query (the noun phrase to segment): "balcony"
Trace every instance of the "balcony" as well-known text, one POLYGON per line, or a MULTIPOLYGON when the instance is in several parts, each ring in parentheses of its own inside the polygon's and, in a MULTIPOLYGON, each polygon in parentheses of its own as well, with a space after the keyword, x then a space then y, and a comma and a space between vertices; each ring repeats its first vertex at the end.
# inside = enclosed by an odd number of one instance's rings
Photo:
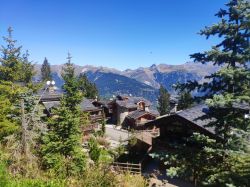
POLYGON ((95 115, 94 113, 94 115, 90 115, 89 118, 89 119, 91 122, 95 122, 103 120, 103 115, 102 114, 98 115, 100 114, 95 115))

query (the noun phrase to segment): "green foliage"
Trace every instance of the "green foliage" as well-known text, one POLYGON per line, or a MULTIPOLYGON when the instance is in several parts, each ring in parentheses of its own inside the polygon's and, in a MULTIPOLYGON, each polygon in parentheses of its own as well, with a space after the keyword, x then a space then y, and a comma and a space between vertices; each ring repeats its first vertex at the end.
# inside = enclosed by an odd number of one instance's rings
POLYGON ((21 81, 22 81, 27 84, 30 83, 31 85, 32 77, 35 75, 34 66, 32 63, 33 62, 30 62, 28 58, 29 58, 29 54, 27 50, 26 53, 23 55, 21 69, 21 81))
POLYGON ((118 181, 115 174, 109 171, 109 169, 104 167, 104 168, 97 166, 93 166, 95 167, 90 167, 87 172, 84 173, 81 183, 82 183, 81 186, 86 187, 115 187, 119 185, 118 181))
POLYGON ((97 97, 99 96, 98 91, 98 90, 95 84, 90 82, 85 74, 80 74, 79 77, 79 84, 80 88, 84 94, 85 97, 88 98, 92 98, 92 99, 97 97))
POLYGON ((6 47, 2 46, 0 49, 1 53, 2 51, 2 56, 0 59, 1 66, 0 67, 0 80, 7 81, 16 82, 30 83, 31 79, 34 74, 34 66, 29 62, 28 57, 29 56, 28 51, 22 56, 21 51, 21 46, 17 47, 15 46, 17 41, 12 38, 12 30, 11 26, 8 30, 8 37, 3 37, 5 42, 6 42, 6 47))
POLYGON ((65 93, 63 99, 65 102, 65 106, 69 108, 73 113, 78 113, 79 111, 78 105, 79 105, 83 98, 83 95, 81 91, 80 92, 79 84, 78 80, 75 74, 75 70, 74 66, 71 62, 71 58, 72 58, 69 53, 67 58, 68 60, 68 61, 63 68, 63 71, 62 76, 64 80, 63 91, 64 89, 65 93))
POLYGON ((17 131, 19 127, 17 121, 12 119, 13 118, 9 117, 9 113, 10 115, 12 110, 12 105, 10 101, 6 97, 1 95, 0 98, 0 108, 1 106, 0 115, 0 140, 3 140, 3 138, 17 131))
MULTIPOLYGON (((48 125, 41 139, 39 138, 43 124, 37 114, 37 101, 31 90, 38 89, 30 82, 34 72, 32 63, 28 59, 29 55, 27 51, 23 56, 21 53, 21 47, 15 47, 16 41, 12 39, 12 31, 9 27, 9 36, 4 38, 7 43, 7 47, 1 47, 0 70, 0 162, 0 186, 7 187, 18 186, 22 187, 31 186, 51 187, 76 186, 124 186, 122 182, 118 181, 115 174, 104 168, 98 166, 85 170, 86 157, 81 145, 81 137, 80 126, 86 124, 86 115, 80 113, 79 104, 82 100, 83 95, 79 87, 79 79, 75 76, 73 65, 70 61, 71 57, 68 57, 68 62, 64 68, 63 77, 65 82, 64 89, 64 95, 61 101, 61 105, 54 113, 55 115, 49 119, 48 125), (29 149, 27 154, 24 154, 23 148, 24 138, 25 136, 25 143, 29 149), (21 110, 20 102, 24 104, 24 110, 21 110), (44 170, 39 166, 42 166, 44 170)), ((110 163, 112 159, 108 150, 99 148, 98 151, 98 158, 94 156, 99 163, 110 163)))
POLYGON ((190 179, 191 178, 194 183, 199 186, 211 186, 226 186, 227 184, 231 184, 235 186, 248 186, 250 183, 249 176, 250 172, 250 168, 249 155, 245 153, 239 152, 234 152, 232 155, 232 151, 228 149, 226 151, 223 147, 223 144, 217 142, 213 139, 195 132, 191 137, 187 138, 183 138, 181 143, 168 143, 169 151, 151 154, 152 157, 161 159, 168 166, 167 173, 168 177, 182 177, 186 179, 190 179))
MULTIPOLYGON (((217 36, 222 40, 216 46, 212 46, 211 50, 191 55, 195 62, 205 63, 212 62, 216 65, 221 65, 221 68, 216 72, 206 77, 207 81, 200 83, 193 81, 177 86, 181 91, 198 91, 203 93, 201 97, 197 97, 198 100, 205 100, 210 109, 210 116, 218 120, 208 125, 214 129, 218 137, 222 138, 222 141, 210 143, 209 138, 193 135, 192 140, 194 143, 194 147, 185 144, 173 154, 167 154, 166 159, 173 165, 168 172, 169 175, 185 175, 193 177, 196 183, 215 186, 249 186, 249 162, 245 158, 249 157, 249 137, 250 123, 249 119, 244 119, 244 112, 241 107, 237 107, 237 104, 250 103, 249 91, 250 73, 249 68, 246 66, 250 59, 250 51, 249 40, 250 32, 249 27, 250 21, 249 17, 250 9, 250 5, 249 1, 241 0, 232 0, 226 4, 227 10, 221 9, 216 15, 220 20, 220 22, 204 29, 200 33, 208 38, 211 36, 217 36)), ((186 143, 190 143, 189 139, 186 143)))
POLYGON ((101 153, 101 149, 98 144, 95 138, 93 137, 92 136, 88 142, 89 146, 89 155, 91 159, 92 160, 96 163, 98 163, 101 153))
POLYGON ((74 176, 78 175, 84 171, 85 167, 85 155, 82 149, 81 144, 81 133, 80 128, 82 120, 80 110, 78 105, 79 105, 82 99, 82 95, 78 89, 77 84, 77 80, 74 71, 73 65, 70 61, 70 55, 67 60, 69 60, 64 69, 63 76, 65 83, 63 87, 65 92, 63 97, 61 100, 61 104, 59 108, 54 112, 54 116, 49 119, 48 127, 48 131, 43 138, 42 148, 41 152, 45 169, 50 169, 57 174, 65 177, 74 176))
POLYGON ((0 58, 0 64, 1 62, 0 71, 0 80, 9 81, 13 82, 14 81, 18 81, 20 80, 21 66, 21 60, 22 62, 21 55, 21 47, 22 46, 18 47, 15 46, 16 42, 17 41, 12 38, 12 28, 8 28, 8 37, 3 37, 3 38, 6 43, 7 47, 2 46, 0 50, 1 50, 2 54, 2 58, 0 58))
POLYGON ((48 178, 40 176, 35 179, 16 175, 15 177, 10 173, 8 169, 8 165, 10 164, 10 161, 6 158, 1 149, 0 154, 0 186, 3 187, 14 187, 16 186, 25 187, 29 186, 34 187, 61 187, 66 186, 64 181, 57 179, 52 179, 52 177, 49 181, 48 178))
POLYGON ((180 97, 178 103, 178 110, 182 110, 185 109, 190 108, 193 104, 194 103, 192 95, 191 96, 190 92, 185 91, 181 91, 179 94, 180 97))
POLYGON ((23 93, 27 92, 27 88, 23 87, 8 81, 4 81, 0 80, 0 108, 1 106, 0 115, 0 141, 2 141, 4 137, 5 137, 15 132, 17 132, 20 128, 20 99, 23 93))
POLYGON ((160 114, 160 115, 164 115, 169 113, 170 109, 169 102, 170 104, 170 95, 165 88, 161 85, 159 92, 158 102, 158 106, 157 108, 160 114))
POLYGON ((51 70, 50 65, 46 57, 45 58, 42 65, 41 70, 41 77, 43 81, 51 80, 52 76, 51 78, 51 70))

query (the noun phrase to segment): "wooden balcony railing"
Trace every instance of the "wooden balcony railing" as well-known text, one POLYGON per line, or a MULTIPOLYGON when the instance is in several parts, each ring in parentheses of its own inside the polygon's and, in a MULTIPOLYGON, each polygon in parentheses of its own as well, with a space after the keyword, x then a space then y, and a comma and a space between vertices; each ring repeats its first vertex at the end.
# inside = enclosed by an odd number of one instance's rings
POLYGON ((95 122, 103 119, 103 115, 91 115, 90 114, 89 119, 91 122, 95 122))

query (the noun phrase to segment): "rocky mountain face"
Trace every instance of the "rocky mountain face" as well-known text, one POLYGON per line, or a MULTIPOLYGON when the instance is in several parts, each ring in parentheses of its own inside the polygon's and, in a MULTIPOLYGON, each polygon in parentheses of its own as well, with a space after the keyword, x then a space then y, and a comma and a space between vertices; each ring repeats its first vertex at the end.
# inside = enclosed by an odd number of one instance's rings
MULTIPOLYGON (((212 73, 219 69, 211 63, 203 64, 199 64, 190 62, 180 65, 169 65, 165 64, 153 65, 149 67, 141 67, 137 69, 133 70, 129 69, 122 71, 117 70, 112 68, 102 67, 97 67, 88 65, 84 66, 78 66, 77 64, 75 69, 77 74, 84 73, 86 74, 90 81, 96 83, 99 92, 102 97, 111 97, 112 95, 123 94, 131 94, 135 96, 141 96, 146 98, 153 102, 156 101, 160 85, 163 85, 169 92, 173 93, 174 91, 172 85, 178 82, 184 83, 190 80, 204 81, 203 77, 212 73)), ((61 73, 62 65, 52 65, 51 69, 53 73, 53 78, 59 88, 63 83, 61 77, 61 73)), ((36 65, 35 68, 37 73, 37 77, 41 76, 40 75, 40 71, 41 65, 36 65)))

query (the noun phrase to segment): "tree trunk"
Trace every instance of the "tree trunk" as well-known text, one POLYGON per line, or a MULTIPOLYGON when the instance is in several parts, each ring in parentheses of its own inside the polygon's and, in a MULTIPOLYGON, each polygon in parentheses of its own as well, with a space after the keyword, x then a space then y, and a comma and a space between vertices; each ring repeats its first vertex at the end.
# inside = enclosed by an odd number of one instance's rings
POLYGON ((21 99, 21 113, 22 125, 21 123, 22 131, 22 137, 21 141, 22 145, 22 151, 26 159, 28 150, 27 139, 27 125, 25 117, 24 108, 24 101, 25 100, 21 99))

